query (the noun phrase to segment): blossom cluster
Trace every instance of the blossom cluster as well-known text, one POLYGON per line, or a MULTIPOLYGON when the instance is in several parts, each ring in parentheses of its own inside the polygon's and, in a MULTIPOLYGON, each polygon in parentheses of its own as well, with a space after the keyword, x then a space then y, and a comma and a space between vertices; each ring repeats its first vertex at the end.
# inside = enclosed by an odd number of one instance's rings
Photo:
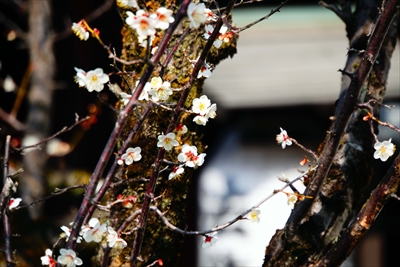
POLYGON ((131 28, 135 30, 138 35, 138 39, 139 43, 143 46, 147 46, 146 40, 150 37, 150 42, 154 37, 157 29, 164 30, 168 28, 170 23, 174 22, 174 19, 172 15, 173 11, 163 7, 159 7, 155 13, 148 13, 147 11, 140 9, 135 14, 129 10, 125 13, 129 16, 124 20, 131 28))
MULTIPOLYGON (((216 48, 220 48, 223 42, 228 43, 230 42, 234 35, 233 32, 229 31, 227 26, 223 25, 220 29, 217 37, 213 44, 216 48)), ((203 36, 207 41, 215 29, 214 28, 213 26, 208 24, 208 25, 205 26, 205 32, 203 35, 203 36)))
POLYGON ((192 120, 196 123, 196 124, 205 126, 208 121, 210 118, 212 119, 216 117, 217 104, 211 104, 211 102, 206 95, 204 95, 199 98, 195 98, 192 103, 192 111, 198 115, 192 120))
MULTIPOLYGON (((127 245, 126 241, 122 239, 118 233, 111 227, 104 223, 100 223, 99 219, 95 218, 91 218, 86 226, 83 226, 77 241, 79 244, 83 238, 87 242, 94 242, 98 243, 103 242, 107 243, 108 247, 113 248, 120 249, 124 249, 127 245)), ((73 267, 78 266, 83 264, 83 262, 78 256, 77 258, 76 252, 70 249, 60 249, 60 254, 57 258, 57 261, 53 256, 53 251, 46 248, 45 255, 41 257, 42 265, 47 265, 53 267, 59 264, 69 267, 73 267)), ((60 227, 64 232, 60 237, 66 237, 67 241, 72 229, 65 226, 60 227)))

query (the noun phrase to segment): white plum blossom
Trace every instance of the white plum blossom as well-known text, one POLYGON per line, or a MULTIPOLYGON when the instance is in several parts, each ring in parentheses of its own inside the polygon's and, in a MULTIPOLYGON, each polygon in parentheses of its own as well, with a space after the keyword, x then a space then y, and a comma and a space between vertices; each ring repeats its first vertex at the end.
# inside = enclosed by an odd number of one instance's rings
POLYGON ((196 116, 193 120, 193 122, 197 123, 196 124, 205 126, 208 121, 205 116, 200 115, 196 116))
POLYGON ((82 20, 81 21, 77 23, 73 23, 71 28, 73 32, 74 32, 76 36, 82 40, 87 41, 90 35, 90 34, 87 30, 82 20))
MULTIPOLYGON (((138 41, 140 45, 141 46, 145 48, 147 47, 148 37, 149 36, 138 36, 138 41)), ((155 38, 155 35, 151 35, 150 37, 150 41, 149 46, 152 46, 152 43, 155 38)), ((152 53, 153 55, 153 52, 152 53)))
MULTIPOLYGON (((212 72, 212 68, 205 60, 203 64, 201 67, 197 76, 198 79, 202 77, 203 77, 207 78, 211 76, 212 72)), ((196 60, 190 61, 192 62, 192 66, 194 67, 198 60, 198 57, 196 60)))
POLYGON ((142 158, 141 153, 141 149, 140 147, 137 147, 133 148, 128 148, 125 153, 121 156, 121 161, 118 161, 118 164, 121 166, 124 161, 126 165, 131 165, 135 160, 135 162, 140 160, 142 158))
POLYGON ((216 116, 217 105, 215 103, 206 109, 206 111, 205 115, 200 115, 196 116, 193 120, 196 124, 205 126, 209 119, 210 118, 214 119, 216 116))
POLYGON ((195 146, 191 146, 186 144, 182 146, 182 151, 178 156, 178 161, 181 162, 185 163, 186 166, 194 168, 195 167, 200 166, 204 163, 204 159, 206 155, 205 153, 200 153, 202 154, 198 155, 197 149, 195 146))
POLYGON ((200 115, 206 115, 207 112, 209 107, 211 106, 211 102, 206 95, 204 95, 199 98, 195 98, 192 103, 192 111, 200 115))
POLYGON ((136 15, 129 11, 125 12, 128 16, 125 21, 131 28, 135 29, 139 37, 141 38, 154 35, 156 33, 155 26, 155 20, 149 16, 147 12, 143 10, 137 10, 136 15))
POLYGON ((59 139, 55 138, 53 139, 52 139, 48 142, 46 147, 46 151, 49 156, 56 157, 60 157, 64 156, 70 152, 71 148, 70 144, 59 139))
POLYGON ((41 264, 44 265, 48 265, 50 267, 55 267, 57 263, 53 257, 52 256, 52 250, 50 249, 46 249, 45 254, 45 256, 43 256, 39 259, 41 259, 41 264))
POLYGON ((103 69, 99 68, 94 69, 96 70, 92 70, 86 73, 86 87, 89 92, 95 91, 99 92, 103 90, 104 86, 105 83, 109 82, 109 76, 103 72, 103 69))
MULTIPOLYGON (((224 25, 220 27, 219 34, 213 44, 216 48, 220 48, 222 44, 224 37, 224 36, 228 29, 225 25, 224 25)), ((209 37, 210 37, 214 30, 214 28, 213 26, 208 24, 208 25, 205 26, 205 32, 203 35, 203 36, 207 41, 209 37)))
POLYGON ((205 116, 207 120, 210 118, 214 119, 216 116, 217 105, 215 103, 213 104, 207 109, 207 114, 206 112, 205 116))
POLYGON ((121 101, 122 105, 125 106, 127 105, 130 100, 132 96, 132 95, 122 92, 120 93, 121 101))
POLYGON ((212 233, 213 234, 203 236, 203 241, 202 246, 203 250, 205 248, 209 248, 211 246, 216 245, 214 244, 218 241, 218 237, 216 237, 217 232, 216 232, 212 233))
POLYGON ((188 17, 190 21, 190 28, 197 28, 203 23, 207 20, 206 12, 206 8, 204 3, 196 4, 192 2, 191 2, 188 7, 187 12, 188 17))
POLYGON ((8 206, 9 210, 13 210, 13 209, 17 208, 22 200, 21 198, 11 198, 9 201, 8 206))
MULTIPOLYGON (((149 82, 145 82, 147 83, 145 84, 139 97, 138 100, 144 100, 148 101, 149 99, 149 95, 148 93, 151 88, 151 84, 149 82)), ((138 86, 139 82, 138 80, 136 83, 136 87, 138 86)))
POLYGON ((108 227, 107 241, 110 248, 114 248, 121 249, 125 248, 127 245, 126 241, 119 237, 118 233, 111 227, 108 227))
POLYGON ((14 81, 10 75, 7 75, 3 82, 3 88, 5 92, 11 92, 16 91, 14 90, 18 87, 17 86, 14 81))
POLYGON ((75 251, 74 251, 70 249, 66 249, 62 248, 61 250, 60 248, 60 256, 58 256, 57 261, 60 264, 64 266, 71 267, 73 267, 78 266, 83 264, 83 261, 78 257, 76 255, 75 251))
POLYGON ((76 71, 75 82, 78 83, 79 87, 85 87, 86 83, 86 72, 84 70, 74 67, 75 71, 76 71))
POLYGON ((101 242, 102 238, 103 240, 104 235, 107 231, 107 225, 105 224, 100 224, 100 221, 96 218, 91 218, 88 224, 90 226, 89 227, 85 229, 83 236, 83 237, 87 243, 88 241, 88 243, 93 241, 97 243, 101 242))
POLYGON ((150 15, 151 18, 155 20, 155 27, 159 29, 164 30, 168 28, 170 23, 174 22, 174 17, 172 16, 173 12, 173 11, 168 9, 164 7, 161 7, 156 10, 156 13, 150 15))
POLYGON ((176 128, 175 129, 178 135, 181 135, 187 133, 188 129, 186 125, 182 124, 178 124, 176 128))
POLYGON ((86 87, 89 92, 95 91, 99 92, 103 90, 104 86, 105 83, 109 82, 109 76, 103 72, 103 69, 99 68, 97 68, 88 72, 87 73, 80 69, 76 68, 75 69, 77 73, 75 77, 75 81, 79 84, 80 87, 86 87))
POLYGON ((391 144, 391 139, 380 142, 376 142, 374 145, 374 149, 376 150, 374 154, 374 158, 377 159, 379 159, 384 162, 390 157, 394 154, 396 148, 394 144, 392 142, 391 144))
POLYGON ((257 209, 252 209, 248 215, 248 217, 247 217, 251 222, 255 223, 259 223, 260 221, 259 214, 260 216, 261 211, 257 209))
MULTIPOLYGON (((61 229, 64 233, 59 236, 62 238, 64 238, 65 236, 66 240, 67 241, 68 241, 71 231, 71 229, 66 226, 62 226, 60 227, 61 229)), ((77 243, 81 243, 82 238, 80 235, 77 239, 77 243)))
POLYGON ((180 166, 173 166, 172 171, 169 175, 168 179, 170 180, 179 175, 185 172, 184 171, 183 165, 178 165, 180 166))
POLYGON ((179 142, 175 139, 176 137, 174 133, 171 132, 167 134, 166 135, 162 134, 158 136, 158 140, 157 147, 163 147, 165 150, 170 151, 174 146, 178 146, 179 144, 179 142))
POLYGON ((212 21, 216 22, 218 18, 218 16, 209 9, 207 8, 206 7, 205 12, 207 21, 212 21))
POLYGON ((117 0, 116 2, 119 7, 124 7, 122 8, 131 7, 138 9, 139 9, 139 6, 136 0, 117 0))
POLYGON ((150 80, 151 88, 148 92, 151 96, 153 101, 166 101, 173 92, 171 88, 171 84, 165 80, 164 83, 160 77, 153 77, 151 81, 150 80))
POLYGON ((276 135, 276 140, 278 144, 281 144, 283 150, 286 146, 288 146, 292 145, 292 140, 291 142, 289 135, 288 137, 287 131, 280 128, 281 131, 280 134, 276 135))

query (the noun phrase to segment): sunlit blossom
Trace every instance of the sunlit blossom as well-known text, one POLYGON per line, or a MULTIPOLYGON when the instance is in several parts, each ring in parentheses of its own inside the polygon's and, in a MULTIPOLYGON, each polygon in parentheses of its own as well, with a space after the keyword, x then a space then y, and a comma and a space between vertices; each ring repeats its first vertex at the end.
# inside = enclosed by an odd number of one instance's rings
POLYGON ((64 156, 70 152, 71 148, 70 144, 59 139, 55 138, 53 138, 48 142, 46 147, 46 151, 49 156, 56 157, 60 157, 64 156))
POLYGON ((205 4, 204 3, 196 4, 192 2, 191 2, 188 7, 187 12, 188 17, 190 21, 190 28, 197 28, 203 23, 207 20, 205 4))
POLYGON ((17 208, 22 200, 21 198, 11 198, 9 201, 8 206, 9 210, 11 210, 17 208))
POLYGON ((88 71, 87 73, 80 69, 76 68, 75 69, 77 73, 75 77, 75 81, 78 83, 80 87, 86 87, 89 92, 95 91, 99 92, 103 90, 104 86, 105 83, 109 82, 109 76, 102 71, 104 70, 100 68, 96 68, 95 70, 88 71))
POLYGON ((292 142, 286 131, 281 128, 279 129, 281 130, 280 134, 276 135, 276 140, 278 144, 281 144, 283 150, 286 146, 288 146, 292 145, 292 142))
POLYGON ((156 10, 156 13, 150 15, 150 17, 154 19, 155 21, 155 27, 159 29, 164 30, 168 28, 170 23, 174 22, 174 17, 172 16, 173 12, 173 11, 168 9, 164 7, 161 7, 156 10))
POLYGON ((208 121, 205 116, 199 115, 198 115, 194 117, 193 122, 194 122, 198 125, 200 125, 205 126, 208 121))
POLYGON ((182 124, 178 124, 176 128, 175 129, 178 135, 181 135, 187 133, 188 129, 186 125, 182 124))
MULTIPOLYGON (((149 95, 148 93, 151 88, 151 84, 149 82, 145 82, 147 83, 145 84, 139 97, 138 100, 144 100, 148 101, 149 99, 149 95)), ((139 82, 138 80, 136 83, 136 87, 138 86, 139 82)))
POLYGON ((41 259, 41 264, 44 265, 48 265, 50 267, 55 267, 57 263, 53 257, 52 254, 52 250, 50 249, 46 249, 45 254, 45 256, 43 256, 39 259, 41 259))
POLYGON ((197 115, 193 120, 196 124, 205 126, 209 119, 210 118, 215 118, 216 116, 217 105, 215 103, 210 106, 210 107, 206 109, 206 111, 205 115, 197 115))
POLYGON ((179 175, 185 172, 184 171, 183 165, 178 165, 180 166, 173 166, 171 173, 169 175, 168 179, 170 180, 179 175))
POLYGON ((132 95, 122 92, 121 94, 120 92, 121 102, 123 106, 126 106, 130 100, 132 96, 132 95))
POLYGON ((211 102, 206 95, 204 95, 199 98, 195 98, 192 103, 192 111, 200 115, 206 115, 207 112, 209 107, 211 106, 211 102))
POLYGON ((191 146, 186 144, 182 146, 182 151, 178 156, 178 161, 181 162, 185 163, 186 166, 194 168, 195 167, 200 166, 204 163, 204 159, 206 155, 205 153, 200 153, 202 154, 198 155, 197 149, 195 146, 191 146))
POLYGON ((171 84, 165 80, 164 83, 160 77, 153 77, 150 83, 151 84, 151 88, 148 92, 150 96, 151 96, 153 101, 166 101, 173 92, 171 88, 171 84))
POLYGON ((108 245, 110 248, 114 248, 121 249, 125 248, 127 245, 126 241, 121 238, 120 237, 116 231, 111 227, 106 228, 108 229, 107 239, 108 245))
POLYGON ((155 20, 152 18, 150 18, 147 12, 143 10, 137 10, 136 15, 129 11, 125 12, 128 16, 125 21, 131 28, 135 29, 138 35, 142 37, 147 36, 151 36, 155 34, 156 33, 155 26, 155 20))
POLYGON ((248 215, 248 217, 247 217, 250 221, 255 223, 259 223, 260 221, 259 214, 260 216, 261 211, 257 209, 252 209, 248 215))
POLYGON ((380 142, 376 142, 374 145, 374 149, 376 150, 374 154, 374 158, 377 159, 379 159, 384 162, 390 157, 394 154, 396 148, 394 144, 392 142, 391 144, 391 139, 380 142))
POLYGON ((117 5, 120 7, 126 8, 128 7, 132 7, 138 9, 139 9, 139 6, 136 0, 116 0, 117 5))
MULTIPOLYGON (((66 226, 62 226, 60 227, 63 232, 65 232, 60 235, 61 238, 66 238, 66 241, 68 241, 70 234, 72 230, 66 226)), ((81 243, 82 237, 80 236, 78 236, 77 241, 77 243, 81 243)))
POLYGON ((90 242, 95 241, 93 242, 99 243, 103 239, 104 235, 107 231, 107 226, 105 223, 101 224, 99 220, 96 218, 91 218, 88 223, 89 227, 84 231, 83 236, 84 240, 89 243, 90 242))
POLYGON ((82 40, 87 41, 90 35, 90 34, 87 30, 85 26, 83 21, 81 19, 81 21, 77 23, 73 23, 71 28, 75 35, 82 40))
MULTIPOLYGON (((141 149, 140 147, 137 147, 133 148, 128 148, 125 153, 121 156, 121 158, 125 163, 126 165, 130 165, 134 162, 138 161, 142 158, 141 153, 141 149)), ((123 162, 118 161, 118 165, 122 165, 123 162)))
POLYGON ((57 261, 60 264, 64 266, 71 267, 73 267, 78 266, 83 264, 83 261, 78 257, 76 255, 75 251, 74 251, 70 249, 66 249, 62 248, 61 250, 60 248, 60 256, 58 256, 57 261))
POLYGON ((218 16, 209 9, 207 8, 205 9, 206 19, 208 21, 212 21, 216 22, 218 18, 218 16))
POLYGON ((174 133, 171 132, 167 134, 166 135, 162 134, 158 136, 158 140, 157 147, 163 147, 165 150, 170 151, 174 146, 178 146, 179 144, 179 142, 175 139, 176 137, 174 133))
POLYGON ((104 86, 105 83, 109 82, 109 76, 103 72, 103 69, 99 68, 94 69, 96 70, 92 70, 86 73, 86 87, 89 92, 95 91, 99 92, 103 90, 104 86))
MULTIPOLYGON (((219 34, 213 44, 216 48, 220 48, 221 45, 224 40, 224 36, 228 29, 225 25, 224 25, 220 27, 219 34)), ((205 32, 203 35, 203 36, 207 41, 209 37, 210 37, 214 30, 214 28, 213 26, 208 24, 208 25, 205 26, 205 32)))
POLYGON ((202 246, 203 250, 205 248, 209 248, 211 246, 216 245, 214 244, 218 241, 218 237, 216 237, 217 232, 216 232, 212 233, 213 234, 203 236, 203 241, 202 246))
MULTIPOLYGON (((197 76, 198 79, 203 77, 207 78, 211 76, 212 72, 212 68, 205 60, 203 64, 201 67, 197 76)), ((193 68, 195 65, 196 64, 193 64, 193 68)))

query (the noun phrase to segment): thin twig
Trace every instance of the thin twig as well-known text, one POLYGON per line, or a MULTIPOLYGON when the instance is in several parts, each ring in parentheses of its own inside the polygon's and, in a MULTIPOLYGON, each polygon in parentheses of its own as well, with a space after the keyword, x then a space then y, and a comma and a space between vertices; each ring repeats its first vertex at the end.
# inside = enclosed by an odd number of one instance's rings
MULTIPOLYGON (((328 9, 334 12, 343 22, 347 24, 348 23, 350 19, 352 14, 350 8, 350 12, 348 9, 339 9, 339 7, 337 5, 333 4, 327 4, 326 2, 322 1, 320 1, 319 4, 320 5, 327 9, 328 9)), ((345 1, 348 2, 350 1, 345 1)))
POLYGON ((298 146, 303 150, 308 153, 312 155, 317 162, 318 158, 318 157, 315 152, 309 149, 308 149, 299 143, 297 142, 298 141, 292 138, 289 139, 294 143, 294 144, 298 146))
POLYGON ((69 131, 81 123, 89 119, 90 118, 89 116, 82 119, 76 121, 75 123, 68 127, 65 126, 65 127, 53 135, 33 145, 25 146, 18 148, 14 148, 15 151, 19 151, 30 148, 34 148, 39 146, 43 144, 48 142, 49 140, 53 139, 63 133, 69 131))
POLYGON ((239 28, 236 30, 234 30, 235 33, 239 33, 247 29, 264 20, 269 18, 270 17, 274 14, 281 11, 279 10, 290 0, 286 0, 280 4, 277 8, 271 10, 269 14, 247 25, 241 28, 239 28))
POLYGON ((46 201, 52 198, 60 195, 72 190, 78 189, 80 188, 85 189, 85 184, 80 184, 82 185, 77 185, 59 189, 58 188, 48 196, 35 201, 31 203, 26 205, 22 205, 14 208, 14 210, 30 207, 32 207, 36 205, 38 203, 46 201))
POLYGON ((266 197, 250 208, 243 212, 239 215, 233 219, 221 225, 218 225, 214 228, 202 231, 191 231, 183 230, 170 223, 168 219, 165 217, 164 213, 159 210, 156 206, 150 206, 150 209, 156 212, 160 217, 166 226, 172 230, 181 234, 188 235, 205 235, 214 232, 220 231, 225 229, 237 222, 244 219, 246 215, 250 213, 253 210, 259 207, 268 200, 278 193, 283 191, 286 188, 292 186, 296 182, 302 179, 303 177, 316 170, 318 166, 315 166, 307 172, 303 174, 291 181, 284 185, 281 189, 275 190, 270 194, 266 197))

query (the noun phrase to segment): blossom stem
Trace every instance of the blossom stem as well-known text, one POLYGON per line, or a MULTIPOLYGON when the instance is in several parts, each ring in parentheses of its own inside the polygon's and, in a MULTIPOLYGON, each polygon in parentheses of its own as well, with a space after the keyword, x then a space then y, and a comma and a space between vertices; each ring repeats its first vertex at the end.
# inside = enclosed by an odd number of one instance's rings
POLYGON ((317 162, 318 158, 318 157, 315 152, 309 149, 308 149, 299 143, 297 142, 298 141, 292 138, 289 139, 296 145, 306 152, 312 155, 317 162))
POLYGON ((294 183, 302 179, 306 175, 316 170, 318 166, 315 166, 307 172, 301 175, 290 182, 286 183, 281 189, 275 190, 269 195, 256 204, 233 219, 221 225, 219 225, 211 229, 206 230, 202 231, 191 231, 183 230, 177 227, 171 223, 169 221, 165 216, 163 212, 159 210, 156 206, 150 206, 150 209, 155 212, 156 212, 166 226, 172 230, 181 234, 188 235, 204 235, 222 230, 227 228, 237 222, 245 218, 245 216, 255 209, 280 192, 283 192, 284 189, 291 186, 294 183))

